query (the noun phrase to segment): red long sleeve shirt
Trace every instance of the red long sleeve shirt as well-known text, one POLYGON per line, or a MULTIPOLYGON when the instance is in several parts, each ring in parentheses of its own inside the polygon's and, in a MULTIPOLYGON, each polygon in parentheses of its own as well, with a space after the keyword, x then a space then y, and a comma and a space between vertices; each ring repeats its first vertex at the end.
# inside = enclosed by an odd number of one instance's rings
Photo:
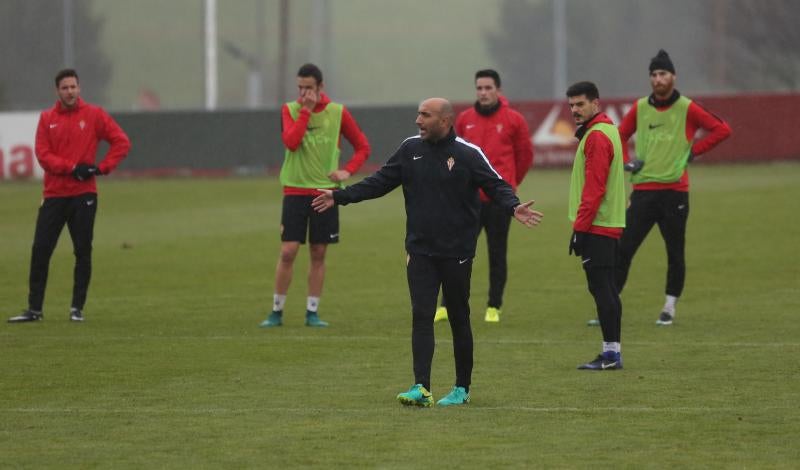
MULTIPOLYGON (((354 148, 354 154, 343 169, 352 174, 356 173, 367 159, 371 151, 368 140, 347 108, 343 107, 339 142, 336 145, 341 145, 342 134, 354 148)), ((300 146, 305 134, 311 114, 305 107, 301 108, 297 121, 292 118, 289 108, 285 104, 282 108, 282 132, 281 137, 284 144, 289 150, 294 151, 300 146)), ((287 186, 284 190, 284 195, 315 195, 320 194, 315 189, 291 187, 287 186)), ((331 100, 325 93, 321 93, 319 101, 312 112, 317 113, 323 111, 331 100)))
POLYGON ((98 166, 101 173, 106 174, 114 170, 126 156, 130 148, 130 140, 116 122, 100 107, 87 103, 79 98, 74 108, 64 108, 59 100, 52 108, 41 112, 36 134, 35 143, 36 157, 44 171, 44 197, 70 197, 85 193, 97 193, 95 177, 81 182, 72 177, 71 172, 77 164, 95 164, 98 141, 105 140, 110 144, 110 148, 98 166))
MULTIPOLYGON (((697 131, 702 128, 709 133, 705 136, 693 142, 691 149, 693 155, 698 156, 709 151, 731 134, 731 130, 727 123, 706 110, 693 100, 688 107, 685 131, 686 141, 692 141, 697 131)), ((647 182, 632 185, 634 190, 673 190, 685 192, 689 192, 689 184, 688 169, 684 171, 678 182, 668 183, 647 182)), ((624 117, 618 129, 623 143, 626 143, 637 130, 637 100, 624 117)), ((656 107, 659 112, 667 110, 670 106, 656 107)), ((625 149, 625 162, 629 160, 626 144, 625 149)))
POLYGON ((599 113, 584 125, 589 133, 584 146, 585 168, 585 183, 583 188, 575 222, 573 224, 573 230, 580 232, 586 232, 618 239, 622 236, 623 228, 598 226, 592 224, 596 216, 605 195, 610 168, 614 157, 613 144, 606 135, 601 132, 590 132, 592 126, 598 123, 614 124, 605 113, 599 113))
MULTIPOLYGON (((506 98, 500 95, 499 100, 500 106, 495 112, 488 116, 478 113, 474 107, 469 108, 458 115, 455 125, 457 135, 480 147, 491 164, 504 180, 511 184, 515 191, 526 175, 533 163, 533 147, 530 132, 527 123, 522 115, 510 107, 506 98)), ((481 191, 480 196, 483 201, 489 201, 488 197, 481 191)))

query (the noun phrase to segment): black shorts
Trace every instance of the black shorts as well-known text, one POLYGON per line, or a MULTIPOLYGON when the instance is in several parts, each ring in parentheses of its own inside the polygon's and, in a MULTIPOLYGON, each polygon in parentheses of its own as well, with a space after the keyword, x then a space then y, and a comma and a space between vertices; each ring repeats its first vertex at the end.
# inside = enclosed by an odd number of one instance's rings
POLYGON ((310 244, 322 244, 339 243, 339 221, 338 206, 336 205, 321 214, 311 208, 311 203, 315 196, 285 195, 283 201, 281 224, 281 240, 299 242, 305 245, 307 232, 310 244))
POLYGON ((619 246, 619 240, 609 237, 586 232, 584 240, 581 259, 584 270, 595 267, 603 267, 614 268, 617 262, 619 246))

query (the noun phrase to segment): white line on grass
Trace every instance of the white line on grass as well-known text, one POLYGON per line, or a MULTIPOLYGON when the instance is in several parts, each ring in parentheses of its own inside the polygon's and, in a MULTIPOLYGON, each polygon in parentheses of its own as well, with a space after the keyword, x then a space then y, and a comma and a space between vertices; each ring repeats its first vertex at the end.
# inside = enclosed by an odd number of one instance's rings
MULTIPOLYGON (((266 334, 253 334, 213 336, 169 335, 101 336, 66 336, 60 335, 36 336, 37 339, 85 341, 97 342, 102 340, 113 341, 173 340, 192 341, 200 340, 215 341, 240 341, 244 340, 271 341, 323 341, 334 342, 385 341, 408 342, 409 338, 404 336, 333 336, 321 334, 317 335, 272 335, 266 334)), ((720 347, 777 348, 795 348, 800 347, 800 342, 730 342, 712 341, 708 342, 698 341, 685 342, 665 341, 626 341, 625 345, 644 346, 653 346, 668 343, 672 346, 695 347, 720 347)), ((585 341, 571 340, 515 339, 502 338, 498 339, 474 339, 475 344, 489 344, 512 345, 519 344, 542 345, 568 345, 585 344, 585 341)), ((18 335, 3 332, 0 337, 20 339, 18 335)), ((451 344, 453 340, 447 339, 437 339, 436 343, 451 344)))
MULTIPOLYGON (((259 413, 288 413, 292 414, 343 413, 357 414, 386 413, 386 406, 370 408, 296 408, 286 407, 242 408, 115 408, 16 408, 0 409, 0 413, 35 414, 95 414, 99 415, 120 414, 179 415, 233 415, 259 413)), ((796 411, 795 407, 751 407, 747 408, 737 407, 654 407, 641 406, 619 407, 548 407, 514 406, 485 407, 474 404, 458 408, 475 412, 492 412, 503 411, 537 413, 594 413, 603 412, 626 413, 690 413, 743 413, 756 412, 760 414, 770 411, 796 411)), ((407 409, 398 406, 398 410, 407 409)))

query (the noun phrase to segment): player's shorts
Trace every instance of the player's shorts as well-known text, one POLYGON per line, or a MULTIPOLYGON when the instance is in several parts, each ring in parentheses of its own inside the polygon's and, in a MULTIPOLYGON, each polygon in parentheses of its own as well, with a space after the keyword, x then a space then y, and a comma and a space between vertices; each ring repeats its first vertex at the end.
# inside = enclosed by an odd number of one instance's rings
POLYGON ((281 241, 296 241, 305 244, 307 233, 310 244, 324 244, 339 243, 339 219, 338 204, 321 213, 317 213, 310 204, 316 196, 284 195, 281 220, 281 241))

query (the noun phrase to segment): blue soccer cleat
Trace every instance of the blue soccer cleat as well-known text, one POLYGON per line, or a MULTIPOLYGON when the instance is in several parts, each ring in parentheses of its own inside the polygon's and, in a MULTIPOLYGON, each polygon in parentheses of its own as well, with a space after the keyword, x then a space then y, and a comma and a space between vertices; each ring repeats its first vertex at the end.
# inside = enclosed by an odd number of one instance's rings
POLYGON ((578 370, 618 370, 623 368, 621 353, 617 352, 607 351, 599 355, 592 361, 578 366, 578 370))

